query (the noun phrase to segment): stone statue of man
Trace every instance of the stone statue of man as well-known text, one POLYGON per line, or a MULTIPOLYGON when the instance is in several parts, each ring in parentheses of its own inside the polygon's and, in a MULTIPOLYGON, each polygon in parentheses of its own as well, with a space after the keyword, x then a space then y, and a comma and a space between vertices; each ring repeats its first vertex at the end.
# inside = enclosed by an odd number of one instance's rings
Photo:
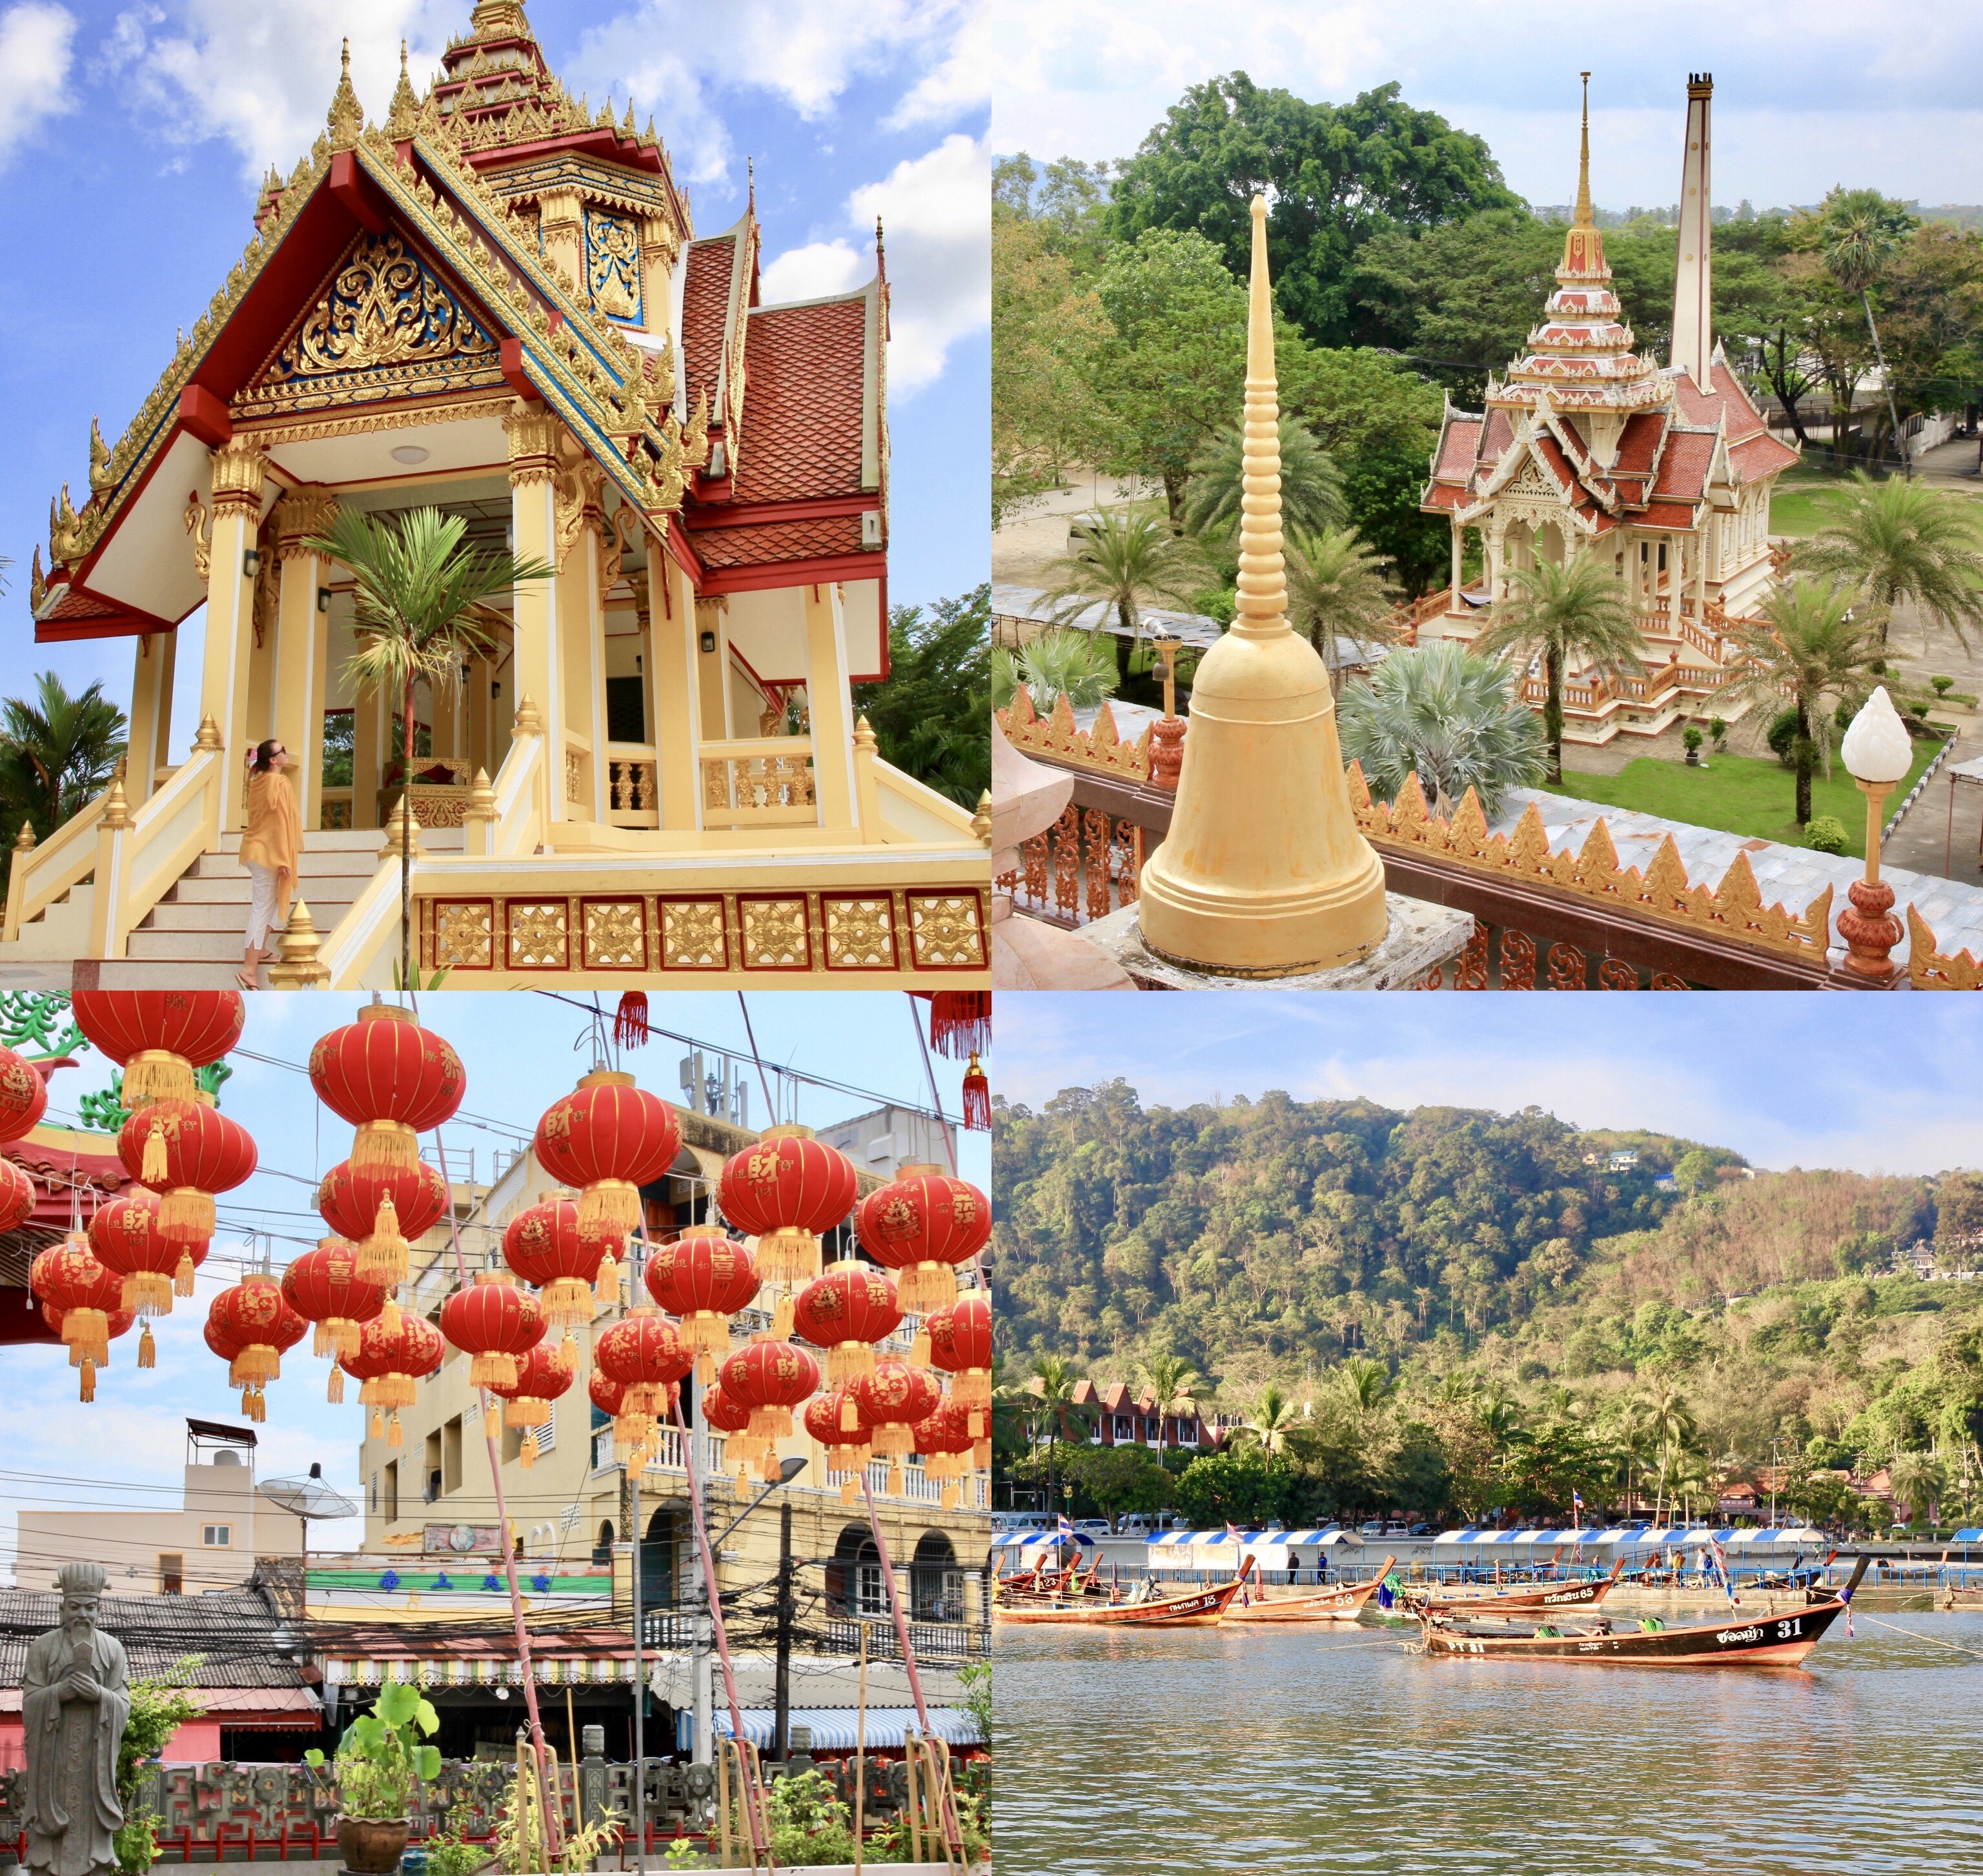
POLYGON ((129 1711, 127 1657, 122 1643, 96 1625, 106 1572, 95 1564, 73 1562, 59 1570, 60 1626, 36 1637, 28 1648, 24 1681, 27 1865, 40 1876, 105 1876, 115 1868, 112 1834, 125 1821, 116 1788, 117 1761, 129 1711))

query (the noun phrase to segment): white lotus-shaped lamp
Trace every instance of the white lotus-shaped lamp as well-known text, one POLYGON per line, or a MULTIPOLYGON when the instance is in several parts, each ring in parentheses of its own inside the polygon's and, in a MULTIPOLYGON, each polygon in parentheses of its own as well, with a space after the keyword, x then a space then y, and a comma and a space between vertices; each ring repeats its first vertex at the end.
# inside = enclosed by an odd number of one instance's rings
POLYGON ((1910 736, 1883 685, 1877 686, 1846 730, 1841 747, 1841 756, 1849 773, 1859 782, 1890 788, 1905 777, 1913 762, 1910 736))
POLYGON ((1895 895, 1880 879, 1882 802, 1909 772, 1913 758, 1910 738, 1884 686, 1877 687, 1846 730, 1840 751, 1845 766, 1868 799, 1865 877, 1848 889, 1851 909, 1839 914, 1838 927, 1848 944, 1846 970, 1858 976, 1890 981, 1894 970, 1888 954, 1903 935, 1902 925, 1891 915, 1895 895))

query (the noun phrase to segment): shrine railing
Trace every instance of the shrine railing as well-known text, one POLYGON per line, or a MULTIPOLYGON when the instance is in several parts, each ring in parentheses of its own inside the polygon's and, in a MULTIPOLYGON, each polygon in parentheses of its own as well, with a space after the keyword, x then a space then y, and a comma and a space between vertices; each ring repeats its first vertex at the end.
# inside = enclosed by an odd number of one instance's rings
POLYGON ((653 746, 610 743, 607 746, 608 793, 607 819, 617 826, 655 828, 660 826, 659 796, 657 776, 657 751, 653 746))
POLYGON ((1091 770, 1133 783, 1145 783, 1152 779, 1153 731, 1149 729, 1135 744, 1122 742, 1118 732, 1111 706, 1104 702, 1092 730, 1079 730, 1065 696, 1058 698, 1050 714, 1043 719, 1038 716, 1028 692, 1022 686, 1017 690, 1009 708, 995 713, 1009 744, 1021 753, 1047 759, 1061 766, 1091 770))
POLYGON ((810 736, 706 742, 699 746, 698 761, 701 777, 704 826, 714 828, 820 824, 814 784, 813 743, 810 736))

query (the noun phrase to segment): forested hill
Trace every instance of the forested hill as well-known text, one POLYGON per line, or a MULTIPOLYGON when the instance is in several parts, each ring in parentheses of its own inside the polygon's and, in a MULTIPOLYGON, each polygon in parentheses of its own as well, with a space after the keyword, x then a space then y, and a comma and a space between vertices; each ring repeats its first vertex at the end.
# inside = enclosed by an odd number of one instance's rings
POLYGON ((1660 1134, 1581 1131, 1534 1107, 1506 1115, 1450 1107, 1393 1111, 1366 1100, 1299 1103, 1282 1093, 1177 1110, 1142 1107, 1134 1089, 1121 1081, 1063 1092, 1040 1111, 995 1103, 993 1280, 1005 1350, 1019 1368, 1049 1353, 1116 1371, 1152 1350, 1179 1354, 1209 1374, 1333 1360, 1356 1349, 1406 1360, 1431 1343, 1458 1358, 1498 1331, 1507 1351, 1570 1375, 1612 1366, 1632 1327, 1772 1286, 1881 1269, 1938 1226, 1935 1183, 1821 1172, 1748 1176, 1732 1151, 1660 1134))

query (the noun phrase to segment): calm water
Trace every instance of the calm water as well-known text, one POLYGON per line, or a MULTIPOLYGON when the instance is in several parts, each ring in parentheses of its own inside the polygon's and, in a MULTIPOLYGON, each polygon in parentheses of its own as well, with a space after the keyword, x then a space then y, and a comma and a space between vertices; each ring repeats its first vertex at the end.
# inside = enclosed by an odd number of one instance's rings
MULTIPOLYGON (((1610 1668, 1426 1660, 1403 1653, 1396 1630, 1280 1636, 1226 1629, 1112 1634, 1002 1630, 996 1651, 997 1861, 1001 1876, 1165 1876, 1175 1873, 1465 1872, 1465 1876, 1670 1871, 1680 1876, 1856 1876, 1865 1872, 1983 1871, 1983 1661, 1873 1626, 1861 1615, 1852 1640, 1836 1627, 1803 1671, 1610 1668)), ((1983 1653, 1983 1617, 1966 1614, 1881 1618, 1983 1653)))

